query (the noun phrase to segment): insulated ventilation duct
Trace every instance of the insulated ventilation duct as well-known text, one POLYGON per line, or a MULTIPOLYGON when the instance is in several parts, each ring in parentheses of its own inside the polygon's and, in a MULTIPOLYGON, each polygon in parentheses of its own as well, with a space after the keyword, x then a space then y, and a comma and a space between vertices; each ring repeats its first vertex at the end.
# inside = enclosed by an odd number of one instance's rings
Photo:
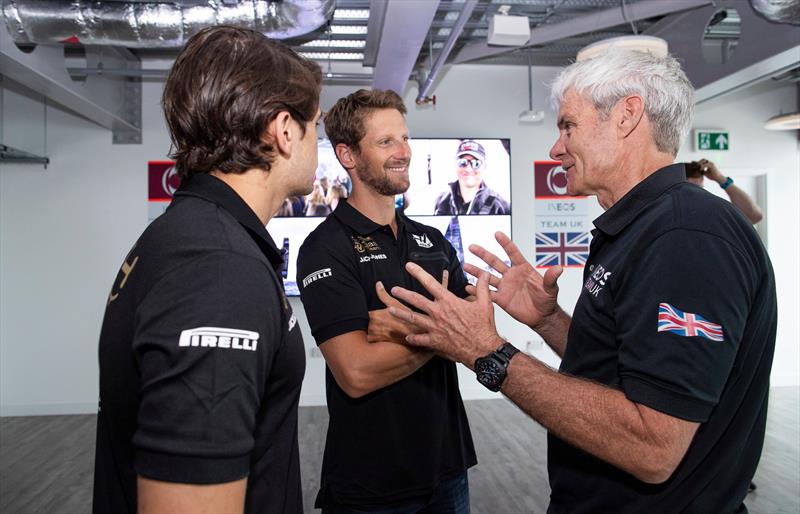
POLYGON ((163 2, 133 2, 73 0, 68 2, 53 0, 1 0, 6 27, 17 44, 45 44, 76 43, 121 46, 131 48, 178 48, 183 46, 187 39, 205 27, 223 24, 254 29, 273 39, 290 39, 314 31, 328 22, 335 8, 335 0, 289 0, 275 1, 253 0, 208 0, 204 2, 179 1, 163 2))
POLYGON ((750 0, 751 4, 756 12, 768 20, 774 22, 800 25, 800 0, 750 0))

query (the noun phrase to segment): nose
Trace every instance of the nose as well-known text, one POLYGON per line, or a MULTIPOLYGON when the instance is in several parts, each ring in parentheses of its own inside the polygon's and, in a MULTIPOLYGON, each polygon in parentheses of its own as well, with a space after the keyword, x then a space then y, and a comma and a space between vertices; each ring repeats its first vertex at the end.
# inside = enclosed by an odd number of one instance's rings
POLYGON ((558 138, 552 147, 551 147, 549 155, 551 159, 556 160, 563 160, 562 156, 567 152, 563 143, 561 133, 558 138))
POLYGON ((411 149, 410 145, 408 141, 405 141, 399 146, 398 153, 395 157, 399 160, 410 160, 411 156, 411 149))

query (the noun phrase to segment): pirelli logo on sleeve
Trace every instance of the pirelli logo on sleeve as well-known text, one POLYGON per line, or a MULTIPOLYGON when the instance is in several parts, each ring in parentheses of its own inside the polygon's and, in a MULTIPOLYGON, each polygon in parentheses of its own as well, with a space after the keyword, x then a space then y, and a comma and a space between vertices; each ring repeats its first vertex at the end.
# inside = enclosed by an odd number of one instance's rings
POLYGON ((226 328, 214 327, 199 327, 181 331, 178 345, 181 347, 196 347, 221 348, 239 350, 256 351, 259 336, 258 332, 226 328))
POLYGON ((306 287, 310 284, 318 280, 328 277, 332 276, 331 268, 325 268, 313 272, 306 276, 302 281, 304 287, 306 287))

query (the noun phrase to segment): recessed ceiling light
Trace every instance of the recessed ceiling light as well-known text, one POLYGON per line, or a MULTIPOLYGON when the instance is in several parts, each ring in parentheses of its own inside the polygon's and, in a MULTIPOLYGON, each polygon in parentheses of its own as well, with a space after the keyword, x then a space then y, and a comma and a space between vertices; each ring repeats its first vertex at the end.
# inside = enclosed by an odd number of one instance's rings
POLYGON ((365 20, 369 18, 369 9, 335 9, 333 17, 335 19, 360 19, 365 20))
POLYGON ((367 42, 363 40, 338 40, 318 39, 302 44, 301 47, 317 47, 340 48, 364 48, 367 42))

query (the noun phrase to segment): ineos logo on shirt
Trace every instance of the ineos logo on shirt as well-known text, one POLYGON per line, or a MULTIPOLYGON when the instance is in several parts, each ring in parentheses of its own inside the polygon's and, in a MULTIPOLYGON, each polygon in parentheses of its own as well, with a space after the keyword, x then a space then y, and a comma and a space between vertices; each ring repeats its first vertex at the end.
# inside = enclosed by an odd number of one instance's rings
POLYGON ((315 271, 306 276, 302 281, 304 287, 306 287, 310 284, 318 280, 328 277, 332 276, 332 272, 331 268, 326 268, 319 270, 315 271))
POLYGON ((198 327, 198 328, 183 330, 180 335, 179 342, 179 347, 204 347, 256 351, 259 336, 258 332, 234 329, 215 327, 198 327))

